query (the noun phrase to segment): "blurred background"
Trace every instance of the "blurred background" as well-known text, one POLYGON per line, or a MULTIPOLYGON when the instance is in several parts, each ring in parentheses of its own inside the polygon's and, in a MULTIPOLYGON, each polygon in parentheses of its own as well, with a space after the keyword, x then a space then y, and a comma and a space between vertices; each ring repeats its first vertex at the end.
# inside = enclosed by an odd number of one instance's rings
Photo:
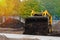
MULTIPOLYGON (((23 18, 26 18, 29 17, 33 9, 35 12, 41 12, 45 10, 48 10, 48 11, 52 15, 52 18, 53 18, 53 27, 54 25, 56 26, 57 25, 59 24, 60 25, 60 23, 58 23, 60 21, 60 0, 0 0, 0 24, 1 24, 0 27, 2 27, 1 25, 3 25, 3 27, 5 27, 5 25, 8 25, 9 26, 8 24, 12 22, 12 24, 17 23, 18 24, 17 22, 15 22, 16 20, 20 20, 18 22, 20 21, 20 23, 22 24, 21 22, 23 22, 24 23, 24 19, 23 18), (55 23, 58 23, 58 24, 55 23), (7 20, 9 20, 7 21, 7 20), (22 18, 21 18, 22 17, 22 18), (12 21, 11 20, 12 20, 12 21), (14 20, 15 20, 15 21, 14 20), (7 23, 8 22, 8 23, 7 23)), ((20 27, 19 25, 18 27, 20 27)), ((15 27, 16 25, 14 26, 15 27)), ((20 25, 20 24, 19 24, 20 25)), ((7 26, 6 26, 7 27, 7 26)), ((11 26, 10 26, 11 27, 11 26)))

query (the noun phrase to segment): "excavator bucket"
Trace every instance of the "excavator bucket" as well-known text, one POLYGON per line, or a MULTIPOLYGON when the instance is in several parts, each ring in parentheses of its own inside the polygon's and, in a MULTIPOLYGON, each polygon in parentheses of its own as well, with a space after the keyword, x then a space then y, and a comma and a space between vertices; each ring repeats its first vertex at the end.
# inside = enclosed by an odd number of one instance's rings
POLYGON ((34 17, 30 17, 25 19, 25 29, 24 34, 37 35, 47 35, 49 31, 48 26, 48 18, 47 17, 35 16, 34 17))

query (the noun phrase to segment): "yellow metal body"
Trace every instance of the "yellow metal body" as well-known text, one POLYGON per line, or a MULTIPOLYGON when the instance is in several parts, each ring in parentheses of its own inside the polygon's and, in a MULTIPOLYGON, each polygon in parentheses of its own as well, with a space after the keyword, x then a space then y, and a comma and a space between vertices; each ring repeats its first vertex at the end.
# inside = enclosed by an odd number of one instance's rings
POLYGON ((32 10, 31 15, 32 16, 36 13, 34 12, 36 11, 32 10))
POLYGON ((51 26, 52 26, 52 17, 48 12, 46 9, 42 14, 44 16, 48 16, 49 20, 48 19, 49 28, 49 32, 50 34, 53 30, 51 26))
MULTIPOLYGON (((48 11, 46 9, 43 13, 42 11, 42 16, 48 17, 49 21, 48 19, 49 29, 50 34, 52 31, 52 27, 51 29, 52 23, 52 17, 48 11)), ((36 14, 32 9, 31 16, 34 16, 36 14)))
POLYGON ((47 16, 49 19, 49 25, 52 25, 52 17, 48 12, 46 9, 42 14, 42 16, 47 16))
MULTIPOLYGON (((46 9, 43 13, 42 11, 42 16, 46 16, 45 17, 47 16, 49 19, 49 25, 52 25, 52 17, 48 11, 46 9)), ((35 16, 33 15, 37 13, 34 12, 34 10, 32 10, 31 15, 31 16, 35 16)))

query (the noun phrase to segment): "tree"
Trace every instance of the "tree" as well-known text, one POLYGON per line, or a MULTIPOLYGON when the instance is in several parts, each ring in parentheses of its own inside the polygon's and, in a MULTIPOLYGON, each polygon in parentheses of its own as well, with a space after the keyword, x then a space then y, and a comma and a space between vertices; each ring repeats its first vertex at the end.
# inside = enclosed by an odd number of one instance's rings
POLYGON ((52 16, 56 15, 60 16, 60 11, 59 13, 60 9, 60 5, 58 4, 60 4, 60 0, 41 0, 42 5, 45 6, 46 9, 50 12, 52 16))
POLYGON ((20 1, 16 0, 2 0, 4 1, 0 1, 0 15, 1 13, 0 17, 1 15, 8 16, 12 16, 14 11, 16 10, 17 12, 18 6, 18 2, 20 1))
POLYGON ((44 7, 43 9, 43 5, 42 7, 39 2, 35 0, 30 0, 26 1, 20 2, 19 8, 19 12, 20 16, 25 17, 23 18, 28 17, 29 17, 33 9, 35 12, 41 12, 41 8, 42 10, 46 8, 44 7))

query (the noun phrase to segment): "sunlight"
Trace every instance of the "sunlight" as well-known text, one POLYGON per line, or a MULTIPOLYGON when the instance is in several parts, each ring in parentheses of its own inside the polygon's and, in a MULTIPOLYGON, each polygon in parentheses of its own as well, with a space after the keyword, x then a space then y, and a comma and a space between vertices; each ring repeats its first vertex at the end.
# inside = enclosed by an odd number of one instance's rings
POLYGON ((0 0, 0 6, 6 6, 6 0, 0 0))
POLYGON ((0 2, 2 1, 4 0, 0 0, 0 2))
POLYGON ((22 2, 24 0, 19 0, 22 2))

